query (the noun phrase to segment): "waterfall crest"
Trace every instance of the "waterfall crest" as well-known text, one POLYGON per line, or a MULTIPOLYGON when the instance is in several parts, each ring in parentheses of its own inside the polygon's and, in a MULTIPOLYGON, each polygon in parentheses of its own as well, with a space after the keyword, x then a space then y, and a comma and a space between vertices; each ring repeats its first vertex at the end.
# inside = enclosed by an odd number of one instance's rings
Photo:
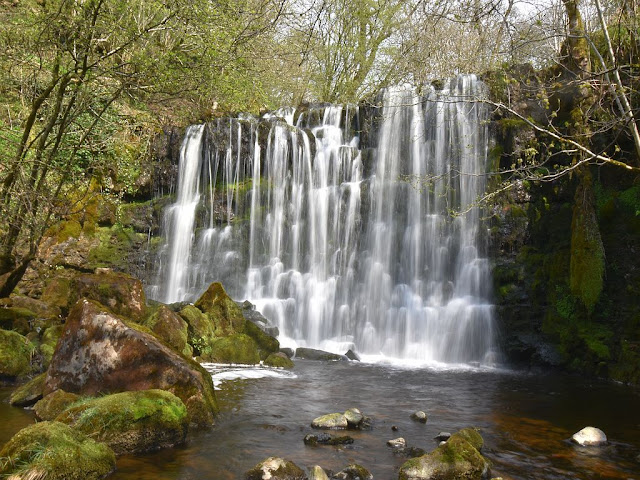
POLYGON ((295 116, 292 108, 272 113, 261 120, 240 118, 189 128, 182 147, 177 201, 165 211, 166 244, 158 257, 159 280, 149 293, 164 302, 193 300, 213 281, 222 281, 233 298, 249 300, 280 329, 282 346, 311 346, 343 354, 350 347, 361 353, 428 362, 490 362, 495 350, 490 286, 491 280, 480 208, 475 204, 484 193, 487 153, 487 108, 473 99, 484 94, 484 86, 473 76, 459 76, 438 92, 433 89, 423 96, 408 88, 389 89, 380 94, 379 105, 366 114, 356 106, 327 105, 309 108, 295 116))

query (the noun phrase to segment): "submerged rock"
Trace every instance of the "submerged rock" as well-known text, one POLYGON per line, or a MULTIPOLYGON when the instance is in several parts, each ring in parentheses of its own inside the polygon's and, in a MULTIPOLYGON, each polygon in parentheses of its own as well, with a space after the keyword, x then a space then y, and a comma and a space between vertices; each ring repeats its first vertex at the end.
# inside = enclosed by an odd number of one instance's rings
POLYGON ((318 434, 309 434, 304 437, 304 441, 305 445, 313 446, 322 445, 346 445, 354 443, 354 439, 349 436, 332 436, 328 434, 324 433, 318 434))
POLYGON ((351 464, 343 469, 332 476, 332 479, 341 480, 372 480, 373 476, 367 469, 362 466, 358 464, 351 464))
POLYGON ((582 446, 599 446, 607 444, 608 440, 604 432, 597 428, 588 426, 573 435, 571 438, 572 441, 582 446))
POLYGON ((21 407, 27 407, 33 405, 43 397, 43 391, 46 374, 43 373, 32 379, 32 380, 18 388, 12 393, 9 402, 12 406, 21 407))
POLYGON ((94 398, 84 399, 73 404, 57 417, 56 421, 67 424, 96 440, 106 443, 117 454, 141 453, 175 446, 184 442, 187 433, 188 417, 186 408, 181 400, 170 392, 158 389, 130 392, 125 392, 94 398))
POLYGON ((423 423, 427 423, 428 418, 426 413, 422 411, 417 411, 412 414, 411 415, 411 419, 418 422, 423 423))
POLYGON ((395 439, 389 440, 387 441, 387 445, 395 449, 403 449, 407 446, 405 438, 400 437, 395 439))
POLYGON ((181 399, 188 410, 191 422, 199 426, 211 425, 217 408, 211 377, 200 365, 179 355, 150 334, 127 323, 97 303, 84 299, 78 302, 71 311, 47 373, 44 395, 59 389, 83 395, 91 395, 129 391, 156 389, 168 390, 181 399))
POLYGON ((450 439, 428 454, 409 460, 402 465, 399 476, 399 480, 455 480, 459 479, 472 480, 482 480, 490 478, 491 473, 489 463, 470 442, 466 440, 464 436, 456 433, 450 439))
POLYGON ((13 478, 28 479, 65 480, 97 480, 103 478, 115 469, 116 462, 114 452, 107 446, 94 440, 64 424, 57 422, 40 422, 23 429, 7 442, 0 452, 0 457, 4 459, 0 464, 0 476, 13 478))
POLYGON ((312 421, 311 426, 318 429, 344 429, 348 428, 349 424, 347 419, 344 414, 340 413, 333 413, 325 415, 316 418, 312 421))
POLYGON ((297 358, 312 360, 329 361, 341 361, 345 359, 345 356, 332 353, 316 349, 300 347, 296 349, 295 356, 297 358))
POLYGON ((291 461, 276 457, 269 457, 261 462, 252 469, 245 473, 245 480, 262 480, 266 479, 275 480, 305 480, 306 478, 304 471, 291 461))
POLYGON ((79 400, 81 396, 61 390, 56 390, 43 398, 34 405, 34 412, 37 419, 46 421, 49 420, 53 420, 71 405, 79 400))

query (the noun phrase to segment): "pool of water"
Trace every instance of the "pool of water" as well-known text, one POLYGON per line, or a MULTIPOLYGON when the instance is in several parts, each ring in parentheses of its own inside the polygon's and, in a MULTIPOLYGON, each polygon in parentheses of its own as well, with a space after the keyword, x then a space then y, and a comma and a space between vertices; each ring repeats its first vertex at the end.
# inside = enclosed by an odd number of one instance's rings
MULTIPOLYGON (((260 379, 246 373, 241 380, 225 374, 219 384, 218 396, 221 412, 216 426, 211 430, 192 434, 187 445, 151 454, 119 457, 117 472, 109 478, 120 480, 146 479, 151 480, 237 479, 261 460, 270 456, 282 456, 305 468, 316 464, 336 472, 354 461, 368 468, 377 479, 394 479, 405 458, 395 455, 386 444, 387 440, 401 436, 412 446, 430 450, 438 445, 433 438, 441 431, 453 432, 468 425, 480 428, 485 441, 484 453, 493 464, 493 475, 509 479, 640 479, 640 391, 636 388, 547 372, 528 373, 494 370, 408 368, 352 362, 327 363, 299 360, 292 372, 260 379), (325 413, 340 412, 355 406, 373 420, 373 429, 347 433, 355 439, 354 444, 344 447, 321 446, 310 447, 303 444, 304 435, 314 432, 309 425, 314 418, 325 413), (572 434, 588 425, 603 429, 611 442, 605 447, 578 447, 567 441, 572 434), (409 416, 416 410, 425 410, 429 418, 425 425, 412 421, 409 416)), ((31 420, 28 412, 10 408, 5 401, 0 408, 1 442, 31 420)))

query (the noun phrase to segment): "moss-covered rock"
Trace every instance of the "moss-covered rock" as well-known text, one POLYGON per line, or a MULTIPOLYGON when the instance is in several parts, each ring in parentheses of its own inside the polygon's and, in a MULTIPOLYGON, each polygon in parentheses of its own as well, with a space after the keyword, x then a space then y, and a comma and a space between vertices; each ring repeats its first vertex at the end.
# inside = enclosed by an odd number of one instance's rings
POLYGON ((47 395, 36 403, 34 406, 34 413, 38 419, 46 421, 53 420, 71 405, 79 400, 81 396, 59 389, 47 395))
POLYGON ((213 342, 210 354, 201 356, 202 360, 218 363, 231 363, 253 365, 260 362, 260 358, 257 346, 254 340, 249 336, 242 334, 234 334, 229 336, 217 339, 213 342))
POLYGON ((44 373, 37 376, 30 381, 16 389, 12 394, 9 401, 12 406, 21 407, 25 407, 33 405, 43 397, 43 391, 46 374, 44 373))
POLYGON ((40 319, 53 320, 59 318, 62 312, 58 306, 42 300, 22 295, 13 295, 10 299, 13 307, 23 308, 35 313, 36 317, 40 319))
POLYGON ((72 279, 64 276, 55 276, 46 283, 41 296, 41 300, 50 305, 60 308, 63 314, 67 314, 71 304, 71 287, 72 279))
POLYGON ((228 296, 221 283, 215 281, 209 287, 195 303, 194 305, 204 313, 213 324, 215 336, 220 337, 243 332, 245 325, 245 320, 241 310, 235 302, 228 296))
POLYGON ((216 338, 214 327, 205 314, 193 305, 188 305, 179 311, 179 315, 184 319, 188 326, 188 343, 192 348, 194 356, 205 356, 211 354, 211 347, 216 338))
POLYGON ((294 364, 285 353, 279 352, 270 354, 264 361, 264 364, 271 367, 284 368, 293 368, 294 364))
POLYGON ((467 427, 453 434, 461 437, 467 441, 475 448, 480 452, 484 445, 484 441, 482 437, 477 429, 471 427, 467 427))
POLYGON ((83 399, 73 404, 57 417, 56 421, 67 424, 96 440, 106 443, 117 454, 145 452, 174 446, 183 443, 187 434, 188 420, 187 409, 181 400, 170 392, 155 389, 140 391, 119 393, 96 398, 83 399))
POLYGON ((31 324, 37 317, 36 313, 28 309, 20 307, 0 307, 0 328, 7 330, 12 330, 26 336, 31 330, 31 324))
POLYGON ((489 463, 478 451, 474 446, 465 439, 463 435, 453 434, 450 439, 435 450, 423 456, 411 459, 404 463, 400 469, 399 480, 484 480, 490 478, 491 473, 489 463))
POLYGON ((12 478, 59 480, 97 480, 103 478, 115 469, 115 456, 112 450, 104 444, 95 441, 66 425, 56 422, 42 422, 30 426, 18 432, 0 451, 0 475, 12 478))
POLYGON ((75 277, 72 283, 72 294, 70 300, 74 303, 81 298, 87 298, 98 302, 108 307, 115 313, 136 321, 142 321, 146 312, 146 300, 142 283, 129 275, 113 272, 104 272, 97 274, 82 274, 75 277))
POLYGON ((102 393, 156 389, 168 390, 181 399, 187 408, 191 423, 200 426, 212 425, 217 407, 211 376, 197 363, 180 355, 150 334, 145 332, 145 328, 133 323, 128 323, 99 304, 83 298, 71 311, 48 370, 44 394, 60 389, 74 393, 93 396, 102 393))
POLYGON ((31 360, 35 348, 29 340, 16 332, 3 330, 0 330, 0 382, 2 379, 12 381, 17 378, 28 374, 32 371, 31 360))
POLYGON ((245 480, 262 480, 266 478, 273 480, 305 480, 306 478, 304 471, 292 462, 281 458, 273 457, 269 457, 261 462, 252 469, 245 473, 245 480))
POLYGON ((62 334, 64 327, 63 325, 55 325, 46 329, 43 333, 40 342, 39 349, 42 359, 42 366, 46 369, 50 363, 58 341, 62 334))
POLYGON ((154 313, 143 322, 143 325, 149 328, 154 334, 157 337, 165 342, 176 351, 187 357, 191 358, 193 355, 192 347, 188 344, 188 324, 177 314, 164 305, 161 305, 154 313))
POLYGON ((344 414, 340 413, 332 413, 330 414, 323 415, 314 419, 311 424, 312 428, 325 429, 345 429, 349 427, 348 421, 344 414))
POLYGON ((266 333, 251 321, 246 321, 242 332, 252 338, 255 342, 257 346, 259 355, 261 360, 266 360, 266 358, 272 354, 279 352, 279 341, 274 337, 266 333))
POLYGON ((373 475, 364 467, 358 464, 351 464, 346 467, 336 474, 335 473, 334 478, 338 478, 344 480, 373 480, 373 475))

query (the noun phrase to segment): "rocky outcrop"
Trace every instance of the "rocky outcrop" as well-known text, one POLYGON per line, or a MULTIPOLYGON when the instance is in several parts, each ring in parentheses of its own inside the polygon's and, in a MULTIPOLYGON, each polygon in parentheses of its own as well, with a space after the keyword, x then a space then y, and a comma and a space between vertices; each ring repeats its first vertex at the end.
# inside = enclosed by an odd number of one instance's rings
POLYGON ((67 424, 96 440, 107 444, 117 455, 146 452, 175 446, 184 442, 188 426, 188 417, 186 408, 181 400, 171 393, 163 390, 145 390, 132 392, 124 392, 95 398, 85 399, 75 403, 60 414, 55 421, 67 424))
POLYGON ((89 395, 151 389, 161 389, 170 391, 182 400, 187 408, 191 422, 202 426, 212 424, 217 407, 210 375, 196 363, 185 359, 160 342, 152 335, 126 322, 96 302, 84 299, 79 301, 70 313, 47 373, 44 391, 45 395, 59 389, 78 394, 89 395))
POLYGON ((0 451, 0 457, 6 461, 0 462, 0 475, 11 478, 59 480, 97 480, 103 478, 115 469, 116 462, 114 452, 106 445, 95 441, 68 426, 58 422, 40 422, 25 428, 18 432, 0 451))

